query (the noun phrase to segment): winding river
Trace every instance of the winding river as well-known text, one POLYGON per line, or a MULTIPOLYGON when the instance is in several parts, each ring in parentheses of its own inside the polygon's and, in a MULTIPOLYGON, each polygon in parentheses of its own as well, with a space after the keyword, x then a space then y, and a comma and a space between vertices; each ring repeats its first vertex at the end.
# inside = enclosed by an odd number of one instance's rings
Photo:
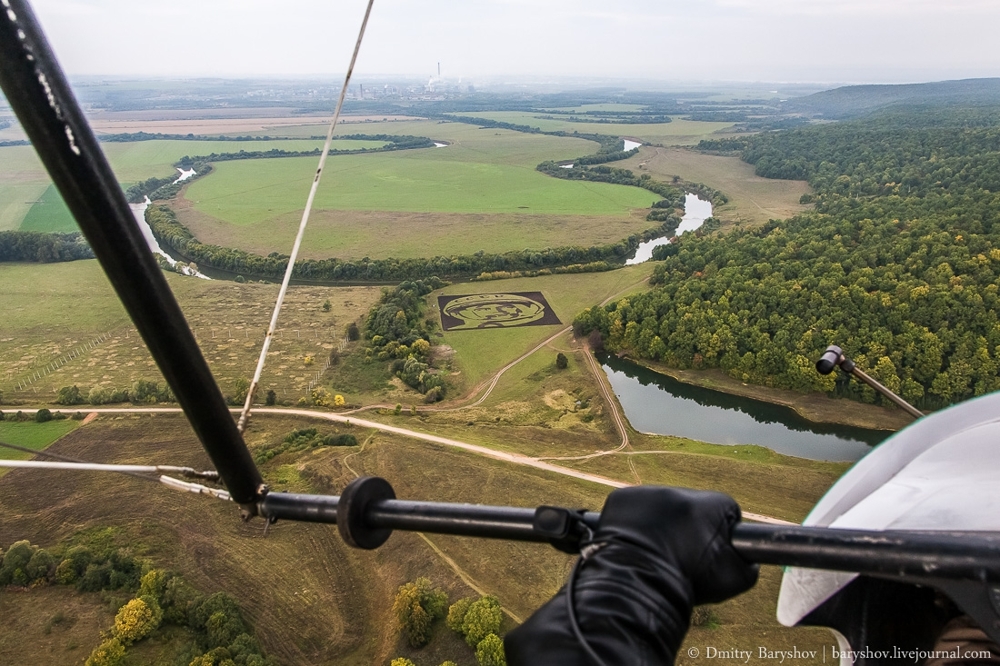
MULTIPOLYGON (((712 203, 702 199, 695 194, 687 193, 685 197, 685 213, 680 224, 673 236, 679 236, 685 232, 697 230, 706 219, 712 216, 712 203)), ((655 247, 671 243, 671 237, 663 236, 640 244, 632 258, 626 261, 626 265, 633 265, 645 262, 652 258, 652 252, 655 247)))

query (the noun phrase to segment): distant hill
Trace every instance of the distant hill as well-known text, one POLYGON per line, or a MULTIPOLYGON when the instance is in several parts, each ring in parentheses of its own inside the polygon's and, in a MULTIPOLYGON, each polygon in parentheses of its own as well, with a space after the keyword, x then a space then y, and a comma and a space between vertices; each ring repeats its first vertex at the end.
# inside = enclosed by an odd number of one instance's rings
POLYGON ((981 78, 918 84, 888 85, 866 85, 846 86, 790 100, 783 105, 782 111, 834 119, 839 119, 857 116, 883 108, 898 105, 919 105, 923 104, 972 106, 1000 104, 1000 78, 981 78))

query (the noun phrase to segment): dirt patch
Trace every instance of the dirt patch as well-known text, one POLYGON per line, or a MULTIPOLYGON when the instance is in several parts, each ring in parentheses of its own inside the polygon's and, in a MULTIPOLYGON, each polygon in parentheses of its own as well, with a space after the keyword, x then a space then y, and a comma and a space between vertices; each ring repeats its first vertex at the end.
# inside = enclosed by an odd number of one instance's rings
POLYGON ((86 425, 94 421, 99 415, 97 412, 91 412, 81 421, 81 425, 86 425))

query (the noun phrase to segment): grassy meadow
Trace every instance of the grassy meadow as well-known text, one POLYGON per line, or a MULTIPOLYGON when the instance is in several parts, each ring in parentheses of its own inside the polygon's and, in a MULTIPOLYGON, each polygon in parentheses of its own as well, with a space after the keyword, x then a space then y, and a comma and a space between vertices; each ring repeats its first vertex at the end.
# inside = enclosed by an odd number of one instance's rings
MULTIPOLYGON (((77 384, 85 394, 94 386, 126 388, 139 379, 162 381, 161 375, 95 260, 52 264, 0 264, 0 310, 6 314, 0 334, 0 385, 5 401, 51 402, 61 386, 77 384), (49 372, 22 391, 14 390, 17 384, 38 372, 49 372), (73 353, 73 359, 53 370, 45 370, 53 362, 73 353), (101 335, 107 336, 103 342, 93 343, 101 335)), ((224 393, 233 393, 236 380, 252 376, 279 285, 207 281, 168 274, 168 280, 224 393)), ((308 385, 324 367, 331 351, 339 346, 348 323, 363 317, 380 294, 378 287, 290 287, 262 382, 262 390, 275 389, 280 399, 295 399, 307 393, 308 385), (322 309, 326 300, 332 304, 329 313, 322 309)))
MULTIPOLYGON (((483 129, 460 123, 416 121, 363 124, 364 131, 422 135, 449 144, 444 147, 368 155, 334 156, 327 164, 303 247, 305 258, 419 257, 470 253, 479 250, 494 252, 614 242, 653 225, 645 220, 645 210, 658 198, 641 188, 557 180, 535 171, 536 164, 549 159, 568 159, 595 151, 597 145, 587 140, 524 134, 506 130, 483 129)), ((188 186, 175 206, 180 219, 201 241, 267 254, 291 245, 316 165, 312 157, 218 163, 215 173, 188 186)), ((301 131, 316 132, 316 128, 302 127, 301 131)))
MULTIPOLYGON (((418 650, 409 648, 396 630, 391 611, 392 598, 399 584, 423 575, 445 589, 451 601, 475 593, 463 579, 496 596, 515 617, 524 619, 560 587, 573 559, 546 546, 443 536, 396 533, 376 552, 345 548, 333 526, 279 521, 264 535, 259 521, 241 524, 233 506, 206 498, 172 491, 128 477, 17 470, 0 481, 2 546, 23 538, 50 548, 79 534, 100 531, 158 566, 178 571, 202 592, 226 591, 238 598, 268 652, 285 664, 384 665, 396 656, 407 656, 419 664, 437 664, 449 658, 461 666, 475 665, 473 653, 441 625, 428 646, 418 650)), ((599 509, 608 490, 588 483, 403 438, 350 428, 362 445, 355 448, 323 448, 279 455, 263 467, 265 478, 276 489, 334 494, 357 475, 374 474, 389 479, 400 498, 533 506, 543 503, 599 509)), ((79 662, 98 643, 112 616, 100 594, 83 595, 59 586, 14 595, 0 591, 0 607, 15 617, 35 617, 0 627, 0 660, 18 659, 30 663, 79 662), (54 614, 29 611, 42 601, 65 609, 66 622, 48 622, 54 614)), ((205 456, 181 416, 105 416, 62 439, 53 449, 57 453, 103 462, 206 464, 205 456)), ((692 628, 683 649, 711 645, 764 645, 772 649, 821 649, 830 639, 824 630, 782 628, 773 620, 780 570, 765 566, 760 582, 750 593, 711 608, 713 623, 692 628)), ((702 485, 725 490, 729 479, 742 475, 782 490, 803 474, 802 468, 777 459, 761 463, 693 455, 694 466, 705 461, 702 485)), ((247 436, 252 449, 277 441, 290 430, 313 425, 324 432, 334 427, 305 420, 261 415, 255 420, 247 436)), ((168 629, 129 649, 144 663, 169 663, 191 638, 168 629)), ((827 476, 816 475, 799 493, 821 495, 827 476)), ((505 619, 505 631, 515 625, 505 619)))
POLYGON ((624 295, 647 288, 645 281, 652 272, 652 264, 641 264, 613 271, 582 274, 570 274, 453 284, 429 296, 428 316, 439 320, 436 295, 541 291, 561 322, 561 326, 529 326, 480 330, 463 330, 444 332, 438 341, 454 349, 454 363, 460 375, 455 376, 455 382, 467 390, 558 331, 571 325, 574 317, 582 310, 615 295, 624 295))
MULTIPOLYGON (((0 147, 0 162, 6 166, 0 173, 0 230, 19 229, 34 231, 74 231, 78 228, 31 146, 0 147)), ((211 153, 268 150, 276 148, 291 151, 313 150, 322 146, 322 140, 304 139, 293 139, 280 141, 199 141, 165 140, 101 144, 102 148, 120 182, 125 186, 152 177, 166 177, 177 172, 172 165, 183 156, 207 155, 211 153)), ((338 140, 332 147, 342 150, 379 147, 385 143, 376 141, 338 140)))
POLYGON ((691 182, 703 183, 723 192, 729 199, 728 203, 713 210, 713 214, 725 223, 762 224, 771 219, 785 219, 812 207, 799 203, 800 197, 812 190, 805 181, 798 181, 764 178, 754 174, 754 167, 735 156, 710 155, 683 148, 663 148, 647 146, 640 148, 640 154, 615 164, 638 173, 648 173, 657 179, 669 182, 674 175, 691 182))

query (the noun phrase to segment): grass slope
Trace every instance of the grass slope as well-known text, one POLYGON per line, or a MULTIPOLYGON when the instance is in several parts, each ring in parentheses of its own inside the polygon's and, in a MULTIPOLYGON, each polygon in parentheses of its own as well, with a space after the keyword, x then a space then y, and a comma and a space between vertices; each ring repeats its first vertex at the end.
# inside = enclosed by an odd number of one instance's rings
MULTIPOLYGON (((258 523, 241 524, 232 505, 189 495, 179 495, 136 479, 18 470, 0 481, 0 500, 7 509, 0 517, 4 541, 25 538, 40 544, 54 544, 83 529, 110 525, 130 547, 161 565, 178 571, 205 593, 222 589, 236 596, 255 623, 260 638, 271 654, 288 664, 383 664, 402 654, 424 665, 452 659, 462 666, 474 665, 472 654, 442 627, 428 648, 412 651, 399 637, 391 617, 392 596, 400 583, 424 574, 447 590, 452 600, 472 593, 456 574, 417 534, 395 533, 383 548, 373 552, 347 549, 331 526, 283 522, 273 525, 265 538, 258 523)), ((264 468, 265 479, 278 490, 336 492, 358 474, 378 474, 392 481, 398 497, 525 506, 545 503, 599 509, 606 488, 405 439, 354 431, 364 446, 353 449, 320 449, 276 457, 264 468)), ((554 593, 565 579, 572 559, 546 546, 429 535, 434 544, 481 588, 500 597, 505 606, 523 619, 554 593)), ((61 440, 58 452, 97 461, 170 462, 199 466, 207 462, 182 418, 170 416, 103 418, 61 440)), ((692 628, 682 653, 690 646, 763 645, 772 648, 822 649, 829 637, 823 630, 781 628, 772 617, 780 573, 775 567, 765 567, 758 587, 737 599, 712 608, 717 626, 692 628)), ((300 419, 260 416, 254 421, 249 437, 252 449, 308 422, 300 419)), ((782 487, 801 471, 778 462, 733 468, 753 476, 759 484, 782 487)), ((30 643, 21 647, 40 664, 43 647, 30 643)), ((39 617, 50 618, 58 601, 54 591, 52 596, 39 617)), ((707 468, 702 485, 726 489, 714 481, 713 468, 707 468)), ((11 642, 11 625, 0 626, 0 645, 11 642)), ((818 496, 824 488, 812 483, 803 491, 818 496)), ((36 625, 45 622, 23 606, 36 625)), ((722 457, 713 464, 724 468, 729 462, 722 457)))

